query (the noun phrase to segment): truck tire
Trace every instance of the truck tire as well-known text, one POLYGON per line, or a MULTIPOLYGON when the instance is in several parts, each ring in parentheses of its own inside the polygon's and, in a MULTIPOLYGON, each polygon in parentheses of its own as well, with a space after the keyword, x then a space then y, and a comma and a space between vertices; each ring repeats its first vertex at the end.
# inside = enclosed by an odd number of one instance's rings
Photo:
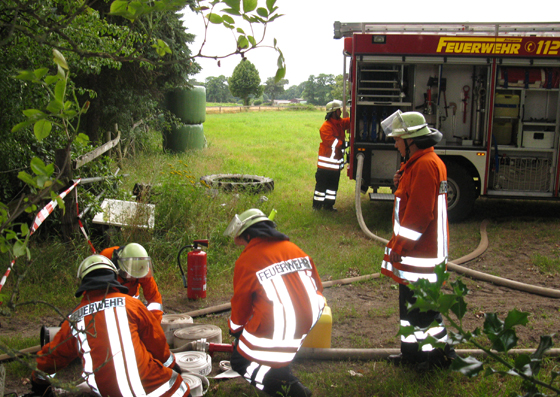
POLYGON ((453 162, 446 163, 448 179, 448 220, 451 222, 459 222, 466 218, 473 210, 476 194, 475 184, 468 171, 461 166, 453 162))
POLYGON ((215 174, 201 177, 201 182, 207 186, 226 191, 246 191, 252 193, 260 193, 269 192, 274 189, 274 181, 270 178, 261 176, 240 174, 215 174))

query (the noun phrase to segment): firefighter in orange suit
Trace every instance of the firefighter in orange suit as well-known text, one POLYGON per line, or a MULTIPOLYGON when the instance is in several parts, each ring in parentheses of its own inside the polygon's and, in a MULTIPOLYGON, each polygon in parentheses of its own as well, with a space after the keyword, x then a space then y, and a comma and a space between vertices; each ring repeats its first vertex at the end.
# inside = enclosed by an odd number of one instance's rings
POLYGON ((57 371, 65 367, 78 357, 82 358, 83 376, 93 395, 113 397, 126 396, 175 397, 190 396, 189 386, 182 380, 179 367, 167 344, 165 335, 160 325, 140 301, 125 294, 126 288, 117 282, 117 268, 109 259, 100 255, 92 255, 83 261, 77 271, 81 284, 76 293, 76 297, 82 297, 80 304, 68 317, 50 343, 43 346, 37 357, 37 370, 32 373, 32 390, 35 395, 44 396, 52 393, 49 378, 57 371))
POLYGON ((231 359, 232 369, 236 371, 254 386, 272 396, 308 397, 312 393, 291 373, 290 364, 306 336, 321 316, 325 303, 322 293, 322 284, 314 264, 310 257, 275 228, 275 224, 259 209, 250 209, 234 217, 224 234, 233 238, 236 245, 241 245, 245 247, 235 264, 233 285, 234 293, 231 302, 231 316, 229 320, 230 333, 235 337, 234 348, 231 359))
POLYGON ((316 176, 316 182, 313 200, 313 209, 318 210, 323 209, 329 211, 337 211, 334 207, 339 184, 340 173, 344 166, 345 130, 350 129, 350 119, 346 113, 341 119, 342 109, 342 101, 335 100, 326 104, 326 112, 325 121, 320 129, 321 142, 319 148, 316 176))
POLYGON ((140 286, 147 303, 147 308, 157 319, 161 323, 163 313, 162 298, 154 278, 153 279, 152 263, 151 259, 143 246, 136 243, 131 243, 121 247, 117 246, 104 249, 100 254, 112 260, 117 266, 119 270, 118 277, 118 281, 128 288, 128 294, 135 298, 139 298, 139 294, 140 286))
POLYGON ((401 354, 390 356, 389 360, 394 363, 408 363, 431 367, 447 367, 456 356, 454 349, 448 343, 445 349, 435 348, 428 344, 419 348, 419 342, 430 335, 441 342, 447 342, 447 333, 441 314, 435 311, 421 312, 417 309, 408 311, 406 303, 414 303, 415 299, 411 290, 407 284, 422 278, 432 282, 436 282, 435 266, 443 263, 447 265, 448 255, 447 185, 447 171, 445 165, 435 152, 433 146, 441 140, 442 135, 439 131, 429 128, 422 114, 417 112, 402 113, 397 111, 381 123, 388 137, 394 138, 396 147, 404 160, 394 178, 396 187, 393 217, 393 235, 386 247, 381 272, 399 283, 400 326, 416 326, 422 330, 407 337, 401 336, 401 354), (432 326, 435 321, 438 325, 432 326))

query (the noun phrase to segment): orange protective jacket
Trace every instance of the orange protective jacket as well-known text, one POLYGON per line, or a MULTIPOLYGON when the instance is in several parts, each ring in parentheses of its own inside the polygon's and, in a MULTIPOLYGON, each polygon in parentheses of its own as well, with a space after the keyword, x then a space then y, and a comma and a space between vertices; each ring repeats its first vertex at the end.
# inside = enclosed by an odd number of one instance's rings
POLYGON ((321 142, 319 147, 317 168, 320 168, 330 170, 341 170, 344 166, 344 154, 345 130, 350 128, 350 118, 342 118, 337 120, 332 117, 323 123, 320 129, 321 142))
POLYGON ((445 165, 432 148, 418 150, 407 162, 402 164, 400 169, 402 173, 395 195, 393 218, 393 235, 386 248, 381 273, 391 277, 396 281, 404 285, 416 281, 420 278, 425 278, 432 282, 436 282, 435 266, 442 263, 447 263, 448 257, 447 186, 447 171, 445 165), (402 257, 401 262, 390 263, 389 256, 392 250, 402 257))
MULTIPOLYGON (((144 297, 147 302, 147 307, 158 320, 161 323, 163 315, 163 311, 162 298, 155 280, 153 277, 148 277, 136 279, 124 279, 119 274, 118 279, 119 283, 120 283, 128 288, 128 295, 129 295, 135 298, 139 298, 139 290, 141 285, 144 297)), ((118 268, 118 265, 115 258, 112 257, 115 250, 121 248, 118 246, 103 249, 100 254, 108 258, 114 262, 118 268)))
POLYGON ((246 359, 276 368, 288 365, 293 359, 307 334, 321 316, 325 303, 322 293, 323 287, 315 266, 310 257, 292 242, 254 238, 247 245, 235 264, 234 275, 234 294, 231 300, 231 316, 229 320, 229 327, 232 333, 240 334, 238 350, 246 359))
MULTIPOLYGON (((93 290, 85 292, 79 305, 62 325, 52 341, 44 346, 38 354, 37 361, 37 369, 52 375, 78 357, 81 357, 83 365, 83 376, 96 395, 115 397, 123 396, 180 397, 189 395, 189 387, 177 372, 171 369, 175 364, 175 357, 170 351, 163 331, 160 325, 140 301, 111 288, 108 292, 101 290, 93 290)), ((44 380, 39 374, 34 373, 35 379, 44 380)))

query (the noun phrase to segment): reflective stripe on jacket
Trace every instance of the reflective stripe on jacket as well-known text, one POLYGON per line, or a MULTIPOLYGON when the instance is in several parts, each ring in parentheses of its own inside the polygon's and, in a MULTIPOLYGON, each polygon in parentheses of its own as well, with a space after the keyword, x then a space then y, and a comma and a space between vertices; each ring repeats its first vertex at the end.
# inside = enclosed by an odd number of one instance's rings
POLYGON ((405 163, 401 167, 402 175, 395 196, 393 219, 393 235, 386 247, 381 272, 398 282, 404 284, 416 281, 421 278, 427 279, 432 282, 436 282, 435 266, 442 263, 447 263, 448 257, 447 185, 447 171, 445 165, 435 153, 433 147, 419 150, 405 163), (402 261, 398 263, 391 263, 388 258, 392 250, 402 257, 402 261))
POLYGON ((169 349, 164 332, 153 316, 140 301, 120 292, 93 290, 85 292, 80 304, 63 324, 60 330, 51 342, 42 348, 37 357, 37 368, 49 374, 65 367, 77 357, 82 357, 83 377, 96 395, 113 397, 126 396, 175 397, 188 396, 189 388, 179 375, 171 369, 175 364, 175 358, 169 349))
MULTIPOLYGON (((147 307, 156 317, 161 324, 163 312, 162 298, 155 280, 153 277, 148 277, 136 279, 124 279, 119 274, 118 279, 119 283, 120 283, 128 288, 128 295, 139 299, 140 289, 141 285, 143 295, 147 302, 147 307)), ((113 254, 116 249, 121 248, 118 246, 103 249, 100 254, 112 260, 118 269, 119 265, 113 260, 113 254)))
POLYGON ((229 322, 230 330, 234 333, 241 333, 238 346, 239 352, 249 360, 276 368, 288 365, 293 359, 308 332, 319 319, 325 304, 322 294, 322 284, 313 261, 298 247, 289 241, 272 241, 254 237, 246 247, 235 264, 234 275, 234 294, 231 300, 231 316, 229 322))
POLYGON ((337 120, 332 117, 323 123, 320 129, 321 142, 319 147, 317 167, 330 170, 341 170, 344 166, 344 154, 345 130, 350 128, 350 118, 342 118, 337 120))

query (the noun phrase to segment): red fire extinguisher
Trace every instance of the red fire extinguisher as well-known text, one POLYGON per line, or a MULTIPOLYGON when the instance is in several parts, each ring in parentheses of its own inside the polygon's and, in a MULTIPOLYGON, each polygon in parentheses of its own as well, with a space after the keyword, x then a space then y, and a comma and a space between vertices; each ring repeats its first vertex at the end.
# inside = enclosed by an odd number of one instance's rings
POLYGON ((207 278, 207 255, 200 246, 208 247, 209 241, 205 239, 200 240, 194 240, 192 245, 188 245, 181 248, 178 254, 177 261, 182 276, 184 287, 187 288, 187 297, 190 299, 199 299, 206 298, 207 278), (187 257, 187 275, 186 277, 181 265, 180 259, 182 252, 187 248, 192 248, 187 257))

